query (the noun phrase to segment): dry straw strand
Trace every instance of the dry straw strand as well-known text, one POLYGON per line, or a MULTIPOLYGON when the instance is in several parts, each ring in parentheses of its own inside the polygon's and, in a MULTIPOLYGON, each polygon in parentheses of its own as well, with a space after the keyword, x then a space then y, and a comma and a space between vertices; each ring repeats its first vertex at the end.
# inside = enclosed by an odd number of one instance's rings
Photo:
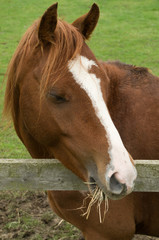
MULTIPOLYGON (((86 208, 86 201, 88 198, 92 198, 91 199, 88 205, 86 211, 80 216, 86 216, 86 219, 88 219, 91 211, 92 206, 97 203, 97 209, 99 216, 99 222, 102 223, 103 223, 107 212, 109 208, 109 206, 108 199, 106 195, 105 196, 103 192, 96 184, 96 188, 93 191, 88 194, 87 194, 86 198, 84 198, 82 206, 79 208, 77 208, 82 210, 86 208), (103 217, 102 219, 101 209, 101 205, 103 201, 104 199, 104 210, 103 217)), ((88 183, 87 181, 87 184, 91 184, 93 183, 88 183)))

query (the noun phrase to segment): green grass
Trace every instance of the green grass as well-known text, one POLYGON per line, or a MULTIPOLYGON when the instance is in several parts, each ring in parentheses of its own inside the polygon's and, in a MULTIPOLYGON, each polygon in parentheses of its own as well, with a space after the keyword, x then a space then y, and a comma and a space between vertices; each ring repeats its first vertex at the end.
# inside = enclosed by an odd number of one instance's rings
MULTIPOLYGON (((106 0, 98 0, 95 2, 99 5, 101 13, 98 26, 94 32, 92 38, 88 44, 97 57, 97 58, 105 60, 113 60, 117 59, 130 64, 134 64, 140 66, 145 66, 151 69, 155 74, 159 74, 159 59, 158 55, 159 35, 159 5, 157 0, 106 0)), ((51 0, 46 0, 40 1, 34 0, 30 1, 26 0, 1 0, 0 17, 1 15, 0 34, 0 83, 1 83, 8 64, 11 57, 14 52, 19 41, 22 35, 35 19, 39 17, 45 10, 49 6, 53 3, 51 0)), ((6 123, 1 120, 0 127, 0 157, 15 158, 27 158, 29 155, 17 137, 12 127, 6 128, 6 123)), ((69 22, 74 21, 79 16, 87 12, 93 1, 87 0, 74 1, 70 0, 58 0, 59 5, 58 10, 59 16, 69 22)), ((4 87, 0 93, 0 115, 2 111, 3 103, 4 87)))
POLYGON ((20 240, 24 239, 37 240, 42 240, 46 239, 51 240, 72 240, 79 239, 80 233, 75 227, 64 221, 63 221, 52 212, 46 198, 46 194, 42 192, 38 191, 30 192, 26 192, 16 191, 18 192, 10 191, 5 192, 0 190, 0 204, 1 208, 0 215, 0 239, 7 239, 20 240))

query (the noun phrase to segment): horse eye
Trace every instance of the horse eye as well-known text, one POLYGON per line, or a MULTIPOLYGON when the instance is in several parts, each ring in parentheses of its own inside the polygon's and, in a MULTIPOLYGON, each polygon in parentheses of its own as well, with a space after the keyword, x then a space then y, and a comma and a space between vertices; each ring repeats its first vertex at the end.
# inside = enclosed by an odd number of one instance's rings
POLYGON ((57 104, 62 103, 63 103, 67 101, 65 98, 65 97, 58 95, 54 93, 49 93, 49 95, 51 98, 51 100, 55 103, 59 103, 57 104))

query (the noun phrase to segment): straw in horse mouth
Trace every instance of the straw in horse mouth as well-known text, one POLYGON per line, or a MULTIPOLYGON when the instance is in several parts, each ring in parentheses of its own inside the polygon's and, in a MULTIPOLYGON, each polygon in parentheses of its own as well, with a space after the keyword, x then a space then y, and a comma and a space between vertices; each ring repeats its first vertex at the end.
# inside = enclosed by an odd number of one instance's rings
POLYGON ((82 206, 79 208, 82 210, 86 208, 87 208, 86 211, 80 216, 86 216, 86 219, 88 219, 89 215, 90 215, 91 209, 94 204, 97 204, 97 209, 99 217, 99 222, 102 223, 104 222, 105 216, 109 208, 108 201, 108 199, 104 192, 102 191, 96 183, 94 179, 91 176, 90 181, 91 182, 86 182, 87 185, 89 185, 90 191, 84 199, 83 202, 82 206), (102 217, 101 209, 101 205, 104 200, 104 210, 103 215, 102 217), (87 206, 86 200, 89 199, 90 197, 90 201, 87 206))

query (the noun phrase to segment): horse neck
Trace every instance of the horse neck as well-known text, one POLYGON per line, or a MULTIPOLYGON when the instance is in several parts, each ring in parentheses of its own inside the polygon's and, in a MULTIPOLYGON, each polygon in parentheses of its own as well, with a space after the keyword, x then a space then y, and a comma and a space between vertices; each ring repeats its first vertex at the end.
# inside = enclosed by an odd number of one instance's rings
POLYGON ((122 64, 117 62, 113 63, 106 62, 102 62, 102 64, 105 69, 110 80, 109 85, 107 104, 111 117, 122 139, 124 144, 127 149, 131 154, 134 159, 158 159, 159 155, 158 147, 159 135, 158 121, 159 117, 159 111, 156 110, 159 109, 159 97, 158 93, 159 85, 159 78, 149 73, 148 69, 122 64), (145 127, 147 129, 145 132, 145 127))
POLYGON ((110 112, 112 118, 113 118, 115 109, 114 108, 118 102, 117 100, 120 96, 122 94, 120 90, 121 90, 122 86, 121 83, 123 79, 124 79, 126 74, 124 70, 119 68, 119 67, 112 63, 113 64, 106 62, 100 61, 100 63, 103 68, 107 74, 109 81, 108 79, 106 84, 107 88, 107 95, 108 93, 107 100, 107 106, 110 112))
POLYGON ((124 124, 126 123, 130 123, 131 121, 128 110, 131 109, 131 101, 128 100, 131 99, 131 90, 129 93, 129 88, 131 88, 127 80, 127 71, 121 68, 117 65, 113 63, 109 62, 100 62, 102 66, 105 70, 108 76, 109 81, 107 85, 108 90, 107 91, 108 96, 107 97, 107 106, 111 117, 121 137, 124 144, 127 149, 131 153, 133 157, 137 155, 136 154, 133 147, 132 149, 131 147, 132 143, 129 136, 130 136, 130 129, 128 128, 129 124, 124 124))

